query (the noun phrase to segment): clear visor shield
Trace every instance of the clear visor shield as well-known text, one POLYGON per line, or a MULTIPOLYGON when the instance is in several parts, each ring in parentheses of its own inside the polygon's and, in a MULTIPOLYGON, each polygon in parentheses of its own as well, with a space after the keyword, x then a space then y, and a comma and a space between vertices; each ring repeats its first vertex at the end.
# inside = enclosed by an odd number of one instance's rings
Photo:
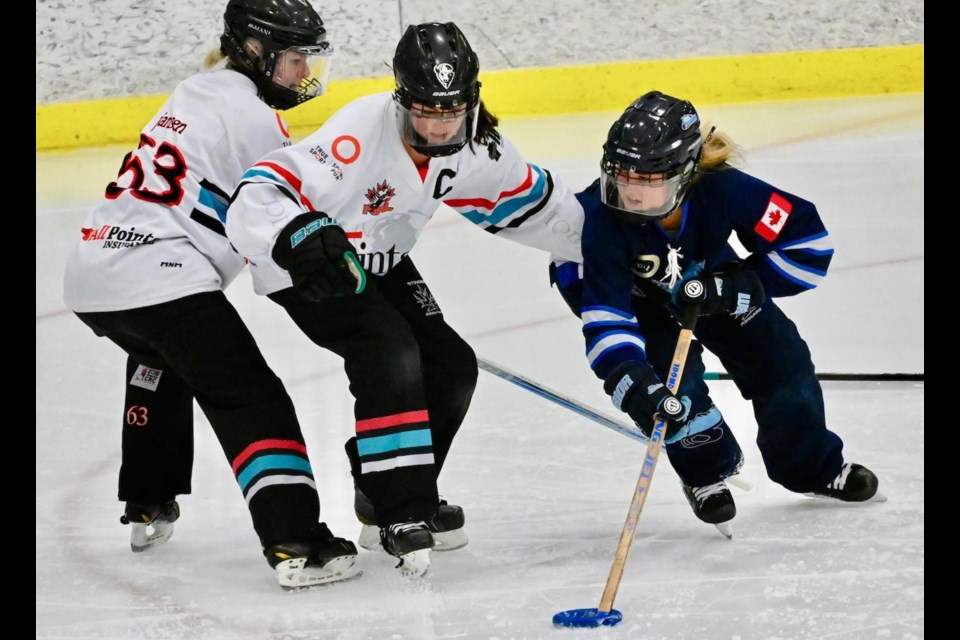
POLYGON ((462 148, 473 136, 480 104, 471 109, 465 104, 443 109, 420 104, 415 102, 408 108, 397 102, 396 106, 399 127, 403 140, 418 151, 430 156, 433 150, 440 152, 454 148, 462 148))
POLYGON ((322 95, 325 91, 328 79, 333 48, 330 44, 325 42, 320 45, 305 47, 291 47, 282 52, 276 61, 272 80, 275 84, 298 93, 300 97, 300 102, 322 95))
POLYGON ((690 172, 686 171, 668 176, 668 174, 640 174, 621 169, 615 169, 609 172, 604 170, 601 175, 601 199, 608 206, 628 213, 653 219, 662 217, 673 211, 680 203, 684 188, 690 177, 690 172))

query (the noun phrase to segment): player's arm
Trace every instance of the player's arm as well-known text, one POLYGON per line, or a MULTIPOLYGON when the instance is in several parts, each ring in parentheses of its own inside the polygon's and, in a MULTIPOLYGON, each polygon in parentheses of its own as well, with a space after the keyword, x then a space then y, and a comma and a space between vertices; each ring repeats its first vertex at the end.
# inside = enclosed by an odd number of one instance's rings
POLYGON ((745 176, 743 194, 738 205, 732 208, 734 227, 741 242, 751 253, 743 266, 756 274, 767 296, 774 297, 791 296, 817 287, 826 275, 834 253, 832 238, 826 228, 816 207, 813 203, 776 188, 761 181, 745 176))
POLYGON ((583 217, 583 210, 573 193, 548 170, 526 162, 515 147, 505 138, 500 137, 489 143, 492 147, 478 149, 470 176, 453 197, 444 198, 444 202, 469 221, 491 234, 546 251, 562 259, 578 262, 582 261, 580 246, 583 217))

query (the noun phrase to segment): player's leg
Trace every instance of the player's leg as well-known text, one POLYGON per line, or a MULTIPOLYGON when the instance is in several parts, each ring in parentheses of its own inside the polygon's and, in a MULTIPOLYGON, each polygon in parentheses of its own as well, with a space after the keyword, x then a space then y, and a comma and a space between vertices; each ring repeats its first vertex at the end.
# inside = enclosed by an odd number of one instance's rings
POLYGON ((873 474, 858 464, 849 484, 842 475, 851 468, 844 464, 842 439, 827 427, 822 389, 816 377, 809 349, 794 324, 769 298, 758 312, 745 319, 717 316, 702 324, 702 338, 709 349, 717 355, 745 398, 752 401, 758 426, 757 442, 770 478, 793 492, 829 492, 831 485, 842 486, 839 499, 866 500, 876 494, 877 482, 873 474))
MULTIPOLYGON (((379 292, 377 276, 371 276, 364 292, 355 296, 331 297, 318 303, 307 301, 292 288, 272 294, 270 298, 282 306, 302 331, 315 343, 343 357, 354 401, 356 439, 347 444, 355 456, 351 461, 356 486, 374 505, 373 521, 381 530, 381 543, 391 554, 403 557, 433 548, 434 540, 425 523, 434 517, 438 505, 434 449, 419 349, 407 321, 379 292)), ((425 558, 429 567, 428 552, 409 559, 408 567, 425 558)))
MULTIPOLYGON (((740 446, 719 410, 713 402, 704 378, 703 347, 697 340, 690 345, 677 395, 690 398, 691 406, 687 424, 689 435, 664 447, 672 466, 681 480, 683 492, 699 520, 718 526, 726 535, 730 535, 729 528, 719 527, 736 516, 735 502, 725 480, 738 472, 743 462, 743 455, 740 446)), ((662 380, 666 380, 673 360, 674 350, 679 334, 679 327, 675 320, 667 314, 648 307, 635 310, 640 313, 639 319, 645 333, 647 357, 662 380)))
POLYGON ((126 504, 120 522, 131 525, 131 550, 140 552, 170 539, 180 512, 177 496, 190 493, 193 458, 193 399, 190 391, 179 376, 148 342, 126 332, 123 327, 127 312, 83 313, 77 315, 98 335, 107 337, 127 352, 125 398, 121 421, 122 446, 117 498, 126 504))
MULTIPOLYGON (((407 320, 419 347, 435 455, 435 470, 438 476, 450 450, 454 438, 467 413, 477 383, 478 367, 474 351, 445 320, 439 305, 410 258, 406 257, 385 276, 377 280, 381 293, 407 320)), ((453 550, 465 546, 468 541, 464 529, 465 517, 462 508, 441 499, 435 517, 427 523, 435 539, 437 551, 453 550)), ((356 501, 362 504, 364 496, 359 494, 356 501)))

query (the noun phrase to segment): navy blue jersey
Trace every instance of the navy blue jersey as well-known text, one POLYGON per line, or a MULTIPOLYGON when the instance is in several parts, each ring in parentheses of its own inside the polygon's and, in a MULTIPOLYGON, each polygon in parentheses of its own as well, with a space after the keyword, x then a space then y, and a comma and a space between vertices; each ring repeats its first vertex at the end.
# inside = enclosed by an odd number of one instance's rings
POLYGON ((704 274, 727 268, 734 262, 757 273, 769 297, 789 296, 816 287, 825 275, 833 254, 832 242, 814 205, 734 168, 702 173, 684 200, 682 225, 673 238, 656 223, 637 225, 623 221, 601 203, 599 180, 577 195, 586 213, 582 243, 584 266, 581 314, 589 361, 594 372, 603 379, 620 363, 646 360, 643 327, 639 325, 631 306, 648 300, 650 304, 670 304, 671 279, 675 286, 679 280, 669 276, 679 270, 687 277, 700 269, 704 274), (729 242, 734 233, 749 255, 740 257, 729 242))

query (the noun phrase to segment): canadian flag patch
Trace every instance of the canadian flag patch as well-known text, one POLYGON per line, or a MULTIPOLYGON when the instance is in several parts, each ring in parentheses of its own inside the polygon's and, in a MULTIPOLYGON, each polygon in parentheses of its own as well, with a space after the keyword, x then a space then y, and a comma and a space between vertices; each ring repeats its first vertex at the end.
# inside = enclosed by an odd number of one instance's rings
POLYGON ((790 215, 793 206, 785 199, 776 193, 772 193, 765 211, 762 217, 755 227, 754 231, 761 237, 770 242, 776 239, 790 215))

